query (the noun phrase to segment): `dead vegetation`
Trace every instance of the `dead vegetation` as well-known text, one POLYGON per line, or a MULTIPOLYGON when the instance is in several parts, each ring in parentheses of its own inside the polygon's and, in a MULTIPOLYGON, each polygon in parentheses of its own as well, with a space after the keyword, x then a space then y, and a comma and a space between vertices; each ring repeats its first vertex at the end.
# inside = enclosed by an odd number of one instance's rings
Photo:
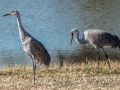
POLYGON ((26 66, 15 65, 14 67, 10 67, 6 66, 1 68, 0 71, 0 90, 85 90, 120 90, 120 65, 119 61, 115 60, 116 61, 111 61, 111 64, 112 70, 110 71, 107 64, 103 61, 100 62, 100 69, 98 73, 97 66, 97 62, 93 61, 87 61, 85 65, 85 63, 66 64, 64 61, 63 66, 64 67, 60 67, 60 66, 56 64, 52 65, 47 69, 44 67, 39 67, 37 68, 36 77, 36 83, 34 86, 33 81, 33 71, 31 66, 26 66))

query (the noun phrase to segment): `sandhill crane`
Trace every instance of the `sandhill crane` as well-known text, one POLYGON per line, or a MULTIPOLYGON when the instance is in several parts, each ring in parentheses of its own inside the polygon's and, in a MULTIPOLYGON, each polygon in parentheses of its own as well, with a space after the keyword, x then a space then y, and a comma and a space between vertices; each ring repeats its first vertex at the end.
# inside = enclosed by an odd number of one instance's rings
POLYGON ((107 62, 109 66, 110 70, 111 69, 109 60, 108 59, 108 56, 103 47, 104 46, 112 46, 110 47, 115 48, 119 47, 120 49, 120 39, 115 35, 113 35, 109 33, 102 30, 94 30, 96 29, 92 30, 88 30, 84 31, 82 39, 79 39, 79 32, 77 28, 75 28, 71 30, 71 34, 72 36, 70 45, 72 43, 73 37, 75 33, 76 42, 79 44, 85 44, 89 43, 93 45, 97 51, 97 55, 98 65, 98 70, 99 68, 99 61, 100 57, 99 52, 99 48, 103 49, 103 51, 105 54, 107 60, 108 60, 107 62))
POLYGON ((34 83, 35 85, 35 80, 36 66, 37 63, 43 64, 42 63, 46 66, 48 67, 50 63, 50 56, 46 49, 43 45, 42 43, 37 40, 32 36, 24 29, 22 24, 21 21, 19 12, 16 10, 14 10, 9 13, 2 16, 5 16, 12 15, 16 16, 17 20, 18 27, 20 38, 22 43, 23 49, 25 52, 26 53, 27 53, 30 58, 31 60, 32 58, 33 64, 33 77, 34 83))

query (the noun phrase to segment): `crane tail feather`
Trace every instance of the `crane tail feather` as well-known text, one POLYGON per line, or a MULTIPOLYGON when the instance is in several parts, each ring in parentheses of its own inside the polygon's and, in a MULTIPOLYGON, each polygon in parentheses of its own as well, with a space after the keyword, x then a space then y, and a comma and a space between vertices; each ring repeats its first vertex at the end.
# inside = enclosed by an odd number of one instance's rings
POLYGON ((115 35, 113 35, 113 45, 110 47, 115 48, 117 48, 117 46, 120 50, 120 39, 115 35))

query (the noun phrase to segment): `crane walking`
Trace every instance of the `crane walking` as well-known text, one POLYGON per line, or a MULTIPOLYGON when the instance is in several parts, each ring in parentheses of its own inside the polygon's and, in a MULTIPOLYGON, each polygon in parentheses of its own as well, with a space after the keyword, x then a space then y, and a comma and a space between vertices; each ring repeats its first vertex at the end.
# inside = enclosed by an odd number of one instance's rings
POLYGON ((36 66, 37 63, 43 64, 42 63, 46 66, 48 67, 50 63, 50 56, 48 52, 42 43, 40 42, 28 33, 23 27, 22 22, 21 24, 20 13, 16 10, 14 10, 9 13, 2 16, 5 16, 12 15, 16 16, 17 20, 18 27, 20 38, 22 43, 23 49, 25 52, 26 53, 27 53, 30 58, 31 60, 32 58, 33 66, 33 77, 34 83, 35 85, 35 80, 36 66))
POLYGON ((75 34, 76 42, 79 44, 85 44, 89 43, 93 45, 95 48, 97 52, 98 67, 99 70, 99 61, 100 57, 99 52, 99 48, 101 48, 105 54, 106 58, 108 61, 107 62, 109 66, 110 70, 111 69, 110 62, 108 59, 108 56, 103 47, 104 46, 111 46, 113 48, 118 48, 116 47, 120 48, 120 39, 115 35, 113 35, 109 33, 102 30, 95 30, 97 29, 92 30, 88 30, 84 31, 82 38, 83 39, 79 39, 79 30, 76 28, 75 28, 71 30, 71 34, 72 36, 70 44, 72 44, 72 42, 74 34, 75 34))

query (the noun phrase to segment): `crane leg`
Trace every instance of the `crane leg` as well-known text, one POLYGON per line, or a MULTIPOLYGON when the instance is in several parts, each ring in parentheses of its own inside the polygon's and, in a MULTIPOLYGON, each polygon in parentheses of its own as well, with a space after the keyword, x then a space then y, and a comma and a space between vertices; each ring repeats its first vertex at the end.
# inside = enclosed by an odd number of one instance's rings
POLYGON ((98 71, 99 69, 99 64, 100 56, 98 51, 97 50, 97 54, 98 66, 98 71))
POLYGON ((33 59, 32 62, 33 60, 33 77, 34 83, 35 85, 35 80, 36 68, 36 60, 33 59))
POLYGON ((99 52, 97 52, 97 60, 101 59, 100 58, 99 52))
POLYGON ((107 60, 108 58, 108 56, 104 49, 103 50, 105 54, 106 58, 107 60))
POLYGON ((111 71, 110 61, 107 54, 104 49, 102 50, 104 51, 107 61, 108 65, 111 71))
POLYGON ((98 67, 98 72, 99 70, 99 59, 100 61, 99 49, 96 45, 95 48, 97 51, 97 55, 98 67))

